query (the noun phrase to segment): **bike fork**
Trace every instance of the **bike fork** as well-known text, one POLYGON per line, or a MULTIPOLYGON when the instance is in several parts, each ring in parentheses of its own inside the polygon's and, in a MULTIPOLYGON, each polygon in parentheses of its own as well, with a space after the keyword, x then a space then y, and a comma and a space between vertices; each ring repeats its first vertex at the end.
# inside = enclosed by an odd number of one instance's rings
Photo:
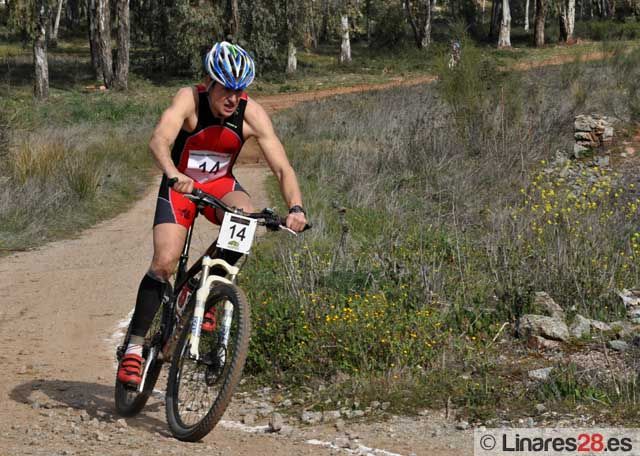
MULTIPOLYGON (((205 305, 210 292, 211 286, 216 282, 220 282, 228 284, 232 284, 239 271, 238 267, 232 266, 222 259, 213 259, 206 255, 202 261, 202 272, 200 286, 196 293, 196 300, 191 330, 190 349, 190 357, 196 360, 200 360, 199 345, 202 325, 205 309, 205 305), (231 280, 217 275, 210 275, 211 268, 217 266, 222 267, 227 273, 231 280)), ((225 353, 228 342, 233 310, 233 306, 230 302, 226 301, 224 305, 224 311, 222 325, 223 330, 221 340, 225 353)))

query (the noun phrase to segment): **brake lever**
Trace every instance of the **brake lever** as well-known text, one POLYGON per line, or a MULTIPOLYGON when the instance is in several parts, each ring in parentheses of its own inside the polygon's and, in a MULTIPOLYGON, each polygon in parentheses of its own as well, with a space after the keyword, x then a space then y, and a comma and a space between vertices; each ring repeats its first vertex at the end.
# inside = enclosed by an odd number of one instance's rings
POLYGON ((281 225, 279 225, 279 230, 285 231, 295 236, 298 236, 298 233, 291 229, 285 226, 281 225))

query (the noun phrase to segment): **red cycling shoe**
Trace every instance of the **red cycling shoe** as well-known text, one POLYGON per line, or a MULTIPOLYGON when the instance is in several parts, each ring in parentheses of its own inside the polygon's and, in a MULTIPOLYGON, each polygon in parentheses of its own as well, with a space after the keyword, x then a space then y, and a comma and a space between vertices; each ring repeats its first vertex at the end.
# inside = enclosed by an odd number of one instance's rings
POLYGON ((217 324, 215 312, 215 307, 210 307, 205 313, 203 317, 203 322, 201 327, 203 332, 213 332, 216 328, 217 324))
POLYGON ((137 387, 140 385, 142 378, 142 365, 143 361, 142 357, 136 354, 130 353, 123 356, 118 369, 117 376, 118 381, 122 383, 133 387, 137 387))

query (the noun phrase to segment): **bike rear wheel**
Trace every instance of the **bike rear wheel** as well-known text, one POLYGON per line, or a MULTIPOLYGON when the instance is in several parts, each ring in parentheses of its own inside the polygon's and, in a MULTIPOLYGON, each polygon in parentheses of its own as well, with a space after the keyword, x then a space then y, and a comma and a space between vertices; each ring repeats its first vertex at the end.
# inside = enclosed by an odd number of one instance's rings
POLYGON ((190 357, 191 324, 185 325, 174 354, 169 373, 166 400, 166 415, 171 432, 177 439, 185 441, 198 441, 210 432, 220 419, 229 403, 241 376, 247 356, 250 334, 250 318, 249 307, 244 293, 236 285, 219 283, 212 287, 204 309, 212 309, 214 316, 214 328, 201 333, 199 347, 200 359, 196 361, 190 357), (223 319, 224 309, 227 302, 231 304, 233 310, 226 351, 223 342, 223 319))
MULTIPOLYGON (((143 368, 148 370, 144 381, 144 385, 141 391, 123 384, 116 379, 115 386, 115 406, 118 414, 125 417, 130 417, 136 415, 143 409, 152 393, 162 368, 162 363, 158 359, 158 355, 161 345, 161 322, 167 296, 158 310, 146 335, 143 350, 143 357, 145 361, 143 368)), ((118 350, 118 360, 119 362, 127 346, 131 330, 130 325, 123 344, 118 350)))

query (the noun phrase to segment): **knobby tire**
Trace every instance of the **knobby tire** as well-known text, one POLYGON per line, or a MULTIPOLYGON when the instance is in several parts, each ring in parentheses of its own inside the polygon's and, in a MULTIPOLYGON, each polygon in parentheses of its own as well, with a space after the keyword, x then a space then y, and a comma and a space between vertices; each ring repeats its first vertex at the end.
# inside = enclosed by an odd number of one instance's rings
POLYGON ((191 324, 185 325, 173 356, 169 373, 166 397, 166 411, 167 421, 174 437, 180 440, 192 442, 200 440, 210 432, 222 417, 240 380, 247 356, 250 336, 250 316, 249 305, 243 292, 236 285, 217 283, 212 288, 205 306, 205 311, 214 305, 219 319, 217 323, 216 331, 202 334, 199 349, 202 360, 208 360, 206 364, 189 358, 191 324), (221 327, 221 310, 227 300, 233 305, 231 332, 227 346, 225 363, 220 367, 219 357, 215 356, 220 346, 215 344, 219 334, 217 330, 221 327), (193 389, 204 389, 202 396, 207 398, 210 404, 204 405, 202 401, 196 403, 196 399, 181 398, 181 392, 188 397, 193 389), (191 423, 184 422, 193 410, 202 412, 202 417, 191 423))

